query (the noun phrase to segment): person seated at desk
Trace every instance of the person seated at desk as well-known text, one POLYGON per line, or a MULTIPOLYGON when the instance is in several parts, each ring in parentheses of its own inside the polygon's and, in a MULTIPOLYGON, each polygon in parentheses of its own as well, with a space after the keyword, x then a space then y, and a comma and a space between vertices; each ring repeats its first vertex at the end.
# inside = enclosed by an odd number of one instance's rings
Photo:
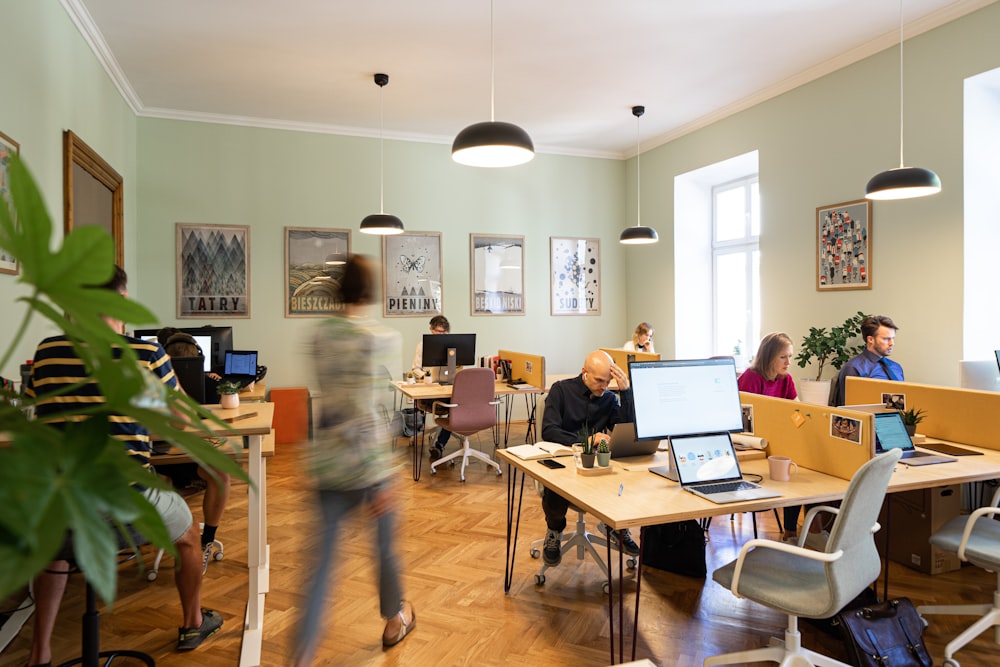
POLYGON ((841 368, 829 404, 835 406, 844 405, 846 398, 846 378, 850 376, 881 379, 893 381, 904 381, 904 374, 901 365, 888 358, 893 352, 895 333, 898 328, 890 317, 879 315, 866 317, 861 323, 861 335, 865 343, 865 349, 849 361, 841 368))
MULTIPOLYGON (((751 366, 738 377, 738 389, 744 392, 792 400, 798 400, 794 381, 788 372, 793 358, 793 342, 787 334, 777 332, 769 334, 762 339, 751 366)), ((782 540, 793 543, 797 540, 798 522, 801 506, 790 506, 783 509, 783 529, 782 540)), ((810 547, 817 538, 812 538, 813 534, 821 535, 821 526, 816 522, 809 528, 810 535, 807 541, 810 547)))
MULTIPOLYGON (((202 559, 202 574, 206 572, 214 550, 221 550, 221 544, 216 542, 217 531, 227 504, 230 491, 230 476, 218 470, 210 472, 197 464, 180 463, 175 465, 159 466, 158 471, 168 476, 177 488, 184 488, 192 478, 191 473, 196 472, 197 477, 205 483, 205 490, 202 506, 204 524, 201 535, 202 559)), ((193 336, 172 327, 165 327, 157 333, 157 339, 170 357, 205 357, 193 336)), ((210 395, 208 388, 209 380, 215 387, 222 378, 216 373, 206 372, 206 398, 210 395)), ((213 390, 211 394, 218 396, 217 392, 213 390)))
MULTIPOLYGON (((546 398, 542 427, 542 440, 571 446, 577 443, 581 429, 585 427, 592 433, 591 439, 596 443, 610 438, 606 431, 616 423, 632 421, 633 410, 631 390, 627 373, 615 364, 606 352, 597 349, 587 356, 580 375, 553 383, 546 398), (619 394, 609 391, 608 386, 613 379, 618 382, 619 394)), ((565 528, 569 501, 546 487, 542 495, 542 505, 546 520, 547 528, 543 549, 543 561, 550 566, 558 565, 561 561, 562 532, 565 528)), ((622 539, 618 545, 618 533, 609 530, 602 522, 599 528, 613 544, 630 556, 638 556, 638 547, 627 530, 621 531, 622 539)))
MULTIPOLYGON (((178 632, 177 651, 193 650, 222 627, 223 620, 218 612, 201 607, 202 575, 199 568, 198 532, 187 504, 177 492, 148 488, 142 493, 160 515, 178 552, 179 565, 175 570, 175 582, 181 602, 183 623, 178 632)), ((77 355, 69 336, 59 335, 43 340, 36 349, 32 372, 26 394, 36 400, 36 414, 41 418, 54 418, 52 425, 59 428, 58 415, 66 410, 104 400, 99 387, 77 355)), ((36 609, 29 666, 51 664, 51 640, 59 607, 67 584, 69 563, 65 560, 51 562, 35 579, 33 587, 36 609)), ((105 323, 122 336, 122 344, 132 348, 141 364, 159 381, 173 388, 177 385, 168 356, 159 344, 124 335, 123 322, 104 316, 105 323)), ((113 437, 118 439, 138 464, 148 468, 151 451, 149 430, 129 417, 122 416, 108 423, 113 437)), ((103 287, 127 297, 127 274, 116 265, 114 277, 103 287)))
MULTIPOLYGON (((417 344, 411 370, 415 373, 419 372, 421 377, 429 374, 436 381, 440 367, 433 367, 423 368, 422 364, 423 354, 422 337, 417 344)), ((438 433, 435 444, 427 451, 431 460, 436 460, 442 458, 446 446, 451 436, 451 432, 441 428, 438 433)), ((429 327, 432 334, 438 335, 450 333, 450 323, 444 315, 436 315, 430 319, 429 327)), ((432 401, 417 400, 416 408, 425 412, 432 410, 432 401)))
POLYGON ((654 354, 655 352, 652 339, 654 331, 652 326, 646 322, 640 322, 636 327, 631 340, 624 343, 622 349, 629 351, 636 351, 654 354))

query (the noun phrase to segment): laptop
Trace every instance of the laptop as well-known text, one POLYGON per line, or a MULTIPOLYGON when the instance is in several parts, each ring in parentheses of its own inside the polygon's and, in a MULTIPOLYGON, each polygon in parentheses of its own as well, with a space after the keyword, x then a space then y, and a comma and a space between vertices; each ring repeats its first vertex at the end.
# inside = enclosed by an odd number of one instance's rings
POLYGON ((616 459, 652 455, 657 451, 660 441, 656 439, 648 440, 637 440, 635 434, 635 424, 630 422, 616 424, 611 432, 610 440, 611 458, 616 459))
POLYGON ((225 359, 223 375, 225 379, 238 382, 245 387, 255 380, 257 372, 258 363, 257 362, 258 355, 257 351, 229 350, 225 352, 225 359))
POLYGON ((766 498, 781 497, 780 493, 743 480, 736 453, 729 432, 671 438, 670 455, 680 484, 683 489, 717 504, 721 504, 766 498))
POLYGON ((910 466, 916 466, 950 462, 955 462, 956 458, 916 450, 898 412, 875 413, 876 454, 880 454, 891 449, 899 449, 903 452, 900 462, 910 466))

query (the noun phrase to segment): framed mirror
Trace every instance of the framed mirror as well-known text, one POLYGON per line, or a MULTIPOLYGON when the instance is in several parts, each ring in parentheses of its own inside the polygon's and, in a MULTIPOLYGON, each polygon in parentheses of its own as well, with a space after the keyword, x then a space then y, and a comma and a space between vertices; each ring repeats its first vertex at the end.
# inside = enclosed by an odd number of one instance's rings
POLYGON ((115 261, 120 266, 124 266, 123 226, 123 179, 105 160, 69 129, 64 134, 64 171, 63 175, 64 195, 64 231, 67 235, 76 227, 84 225, 97 225, 104 228, 112 236, 115 246, 115 261))

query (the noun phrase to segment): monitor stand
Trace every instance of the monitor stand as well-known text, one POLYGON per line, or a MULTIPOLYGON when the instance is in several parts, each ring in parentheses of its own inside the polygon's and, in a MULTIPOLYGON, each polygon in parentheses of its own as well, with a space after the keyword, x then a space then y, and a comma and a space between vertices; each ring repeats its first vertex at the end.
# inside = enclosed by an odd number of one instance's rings
MULTIPOLYGON (((676 469, 674 467, 673 452, 668 452, 668 465, 649 468, 649 471, 675 482, 679 481, 676 469)), ((672 449, 672 442, 670 446, 672 449)))
POLYGON ((447 366, 441 368, 439 376, 439 383, 442 385, 449 385, 453 383, 456 372, 456 361, 457 353, 456 348, 448 348, 447 353, 447 366))

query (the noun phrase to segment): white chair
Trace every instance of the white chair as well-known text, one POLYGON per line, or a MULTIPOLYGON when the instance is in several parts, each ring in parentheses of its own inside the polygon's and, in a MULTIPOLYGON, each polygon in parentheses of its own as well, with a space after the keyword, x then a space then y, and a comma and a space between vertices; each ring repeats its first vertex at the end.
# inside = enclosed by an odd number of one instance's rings
POLYGON ((435 461, 431 464, 431 475, 436 474, 436 468, 448 461, 453 465, 456 458, 461 457, 462 461, 460 475, 461 481, 465 482, 465 470, 470 456, 480 459, 495 469, 498 476, 502 474, 501 466, 489 456, 478 450, 470 448, 469 436, 494 426, 497 422, 496 406, 500 403, 495 398, 495 376, 490 368, 464 368, 455 375, 451 402, 434 401, 432 406, 439 406, 447 409, 447 415, 433 415, 437 426, 463 437, 463 448, 435 461))
MULTIPOLYGON (((877 578, 881 569, 881 561, 873 539, 878 527, 877 518, 892 473, 901 454, 900 450, 892 450, 870 460, 857 471, 851 480, 840 508, 814 507, 806 516, 807 524, 817 512, 824 511, 837 515, 824 552, 815 551, 777 541, 755 539, 744 544, 737 560, 713 572, 713 579, 737 595, 789 615, 783 642, 775 638, 768 647, 705 658, 704 666, 768 661, 787 666, 817 665, 835 667, 849 667, 841 662, 802 647, 797 617, 824 618, 834 615, 877 578)), ((799 540, 800 545, 806 540, 804 533, 799 540)))
POLYGON ((997 581, 992 603, 968 605, 924 605, 916 607, 920 616, 938 614, 965 615, 976 615, 982 617, 946 645, 942 667, 959 667, 959 662, 953 658, 956 652, 992 626, 994 642, 1000 644, 1000 522, 993 519, 1000 513, 1000 488, 993 496, 990 506, 979 508, 967 516, 956 517, 940 528, 929 540, 932 545, 948 552, 956 553, 959 559, 996 573, 997 581))

